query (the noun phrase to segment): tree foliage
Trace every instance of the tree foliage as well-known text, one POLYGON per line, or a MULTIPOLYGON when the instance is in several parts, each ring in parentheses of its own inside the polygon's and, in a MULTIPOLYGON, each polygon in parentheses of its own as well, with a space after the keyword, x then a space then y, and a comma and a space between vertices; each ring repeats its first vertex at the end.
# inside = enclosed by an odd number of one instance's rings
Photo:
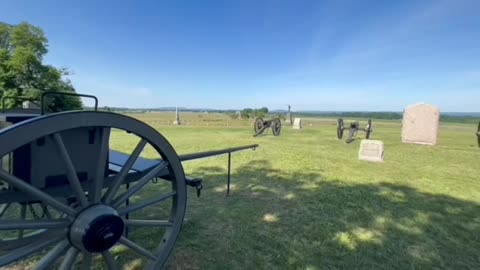
MULTIPOLYGON (((43 64, 43 58, 48 51, 48 41, 42 29, 27 23, 23 23, 16 25, 11 25, 0 22, 0 96, 5 97, 24 97, 39 100, 42 93, 47 91, 75 93, 75 90, 70 81, 65 78, 69 74, 67 70, 43 64)), ((81 98, 69 96, 53 95, 46 100, 47 111, 59 111, 77 109, 81 109, 82 105, 81 98)), ((7 109, 18 105, 22 102, 14 99, 10 99, 5 101, 7 109)))
POLYGON ((265 117, 268 113, 269 111, 267 107, 263 107, 259 109, 256 109, 246 108, 241 111, 240 112, 240 116, 242 119, 246 119, 258 117, 265 117))

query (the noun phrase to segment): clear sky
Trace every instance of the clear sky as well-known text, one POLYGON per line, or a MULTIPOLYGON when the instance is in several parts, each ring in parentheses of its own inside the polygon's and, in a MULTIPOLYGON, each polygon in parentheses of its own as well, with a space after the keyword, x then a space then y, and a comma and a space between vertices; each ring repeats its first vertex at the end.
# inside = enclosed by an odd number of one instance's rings
POLYGON ((0 20, 12 24, 26 21, 44 29, 49 40, 49 53, 45 61, 51 64, 68 68, 75 73, 71 79, 78 92, 94 94, 100 98, 101 105, 133 107, 159 107, 176 105, 186 107, 232 109, 266 106, 272 109, 286 109, 286 104, 291 104, 293 110, 338 110, 401 111, 407 104, 426 102, 439 106, 442 111, 480 111, 480 0, 469 0, 339 1, 274 0, 172 1, 105 1, 81 0, 71 1, 1 0, 0 5, 0 20))

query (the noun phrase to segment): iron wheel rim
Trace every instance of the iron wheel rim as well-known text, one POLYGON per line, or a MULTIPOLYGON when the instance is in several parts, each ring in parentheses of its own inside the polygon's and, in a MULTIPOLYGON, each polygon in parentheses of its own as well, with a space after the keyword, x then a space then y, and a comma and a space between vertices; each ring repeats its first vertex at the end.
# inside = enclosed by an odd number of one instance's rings
POLYGON ((261 129, 262 129, 264 125, 263 121, 264 122, 262 118, 261 117, 257 117, 255 120, 254 126, 254 130, 255 134, 258 134, 261 129))
POLYGON ((339 118, 337 121, 337 137, 338 139, 342 139, 343 137, 344 127, 344 123, 342 118, 339 118))
POLYGON ((273 121, 272 131, 274 136, 279 136, 281 131, 281 120, 279 118, 275 118, 273 121))

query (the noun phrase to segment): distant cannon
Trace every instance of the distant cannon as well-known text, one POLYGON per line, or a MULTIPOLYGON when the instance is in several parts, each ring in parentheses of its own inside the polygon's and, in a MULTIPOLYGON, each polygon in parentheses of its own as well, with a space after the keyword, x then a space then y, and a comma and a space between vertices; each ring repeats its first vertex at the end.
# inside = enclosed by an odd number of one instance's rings
POLYGON ((354 141, 358 132, 358 131, 362 131, 366 132, 366 139, 370 139, 371 137, 371 133, 373 132, 372 127, 372 122, 369 118, 368 123, 366 128, 361 128, 359 122, 357 121, 351 122, 349 127, 344 127, 344 122, 342 118, 337 119, 337 135, 338 139, 342 139, 343 137, 344 130, 349 130, 349 135, 347 141, 346 139, 346 143, 350 143, 354 141))
POLYGON ((255 131, 254 137, 258 136, 264 133, 266 129, 271 128, 272 130, 273 135, 276 136, 280 135, 281 129, 281 122, 279 118, 275 118, 271 120, 264 120, 260 117, 257 117, 254 124, 254 133, 255 131))

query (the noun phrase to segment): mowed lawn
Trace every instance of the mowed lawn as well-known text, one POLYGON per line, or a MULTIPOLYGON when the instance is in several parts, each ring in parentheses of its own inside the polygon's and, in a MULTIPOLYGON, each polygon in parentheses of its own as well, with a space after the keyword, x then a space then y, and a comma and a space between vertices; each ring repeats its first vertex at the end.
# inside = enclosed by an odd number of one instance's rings
MULTIPOLYGON (((204 178, 204 187, 201 197, 197 198, 195 191, 189 187, 189 193, 186 220, 168 265, 172 269, 480 269, 480 149, 476 144, 475 125, 442 124, 438 146, 434 147, 402 144, 400 139, 401 127, 399 121, 384 122, 374 121, 373 139, 384 141, 386 150, 384 164, 375 164, 358 160, 359 139, 350 145, 336 139, 335 119, 307 119, 304 130, 294 130, 289 126, 284 126, 279 137, 268 135, 253 138, 253 121, 231 120, 225 116, 182 114, 188 125, 175 127, 170 124, 174 118, 172 114, 153 113, 133 115, 158 129, 171 143, 179 154, 257 143, 261 146, 255 151, 247 151, 233 154, 232 192, 229 197, 225 197, 227 156, 184 162, 186 174, 204 178)), ((113 147, 121 150, 131 147, 135 144, 119 136, 112 143, 113 147)), ((150 234, 142 240, 155 241, 150 234)))

